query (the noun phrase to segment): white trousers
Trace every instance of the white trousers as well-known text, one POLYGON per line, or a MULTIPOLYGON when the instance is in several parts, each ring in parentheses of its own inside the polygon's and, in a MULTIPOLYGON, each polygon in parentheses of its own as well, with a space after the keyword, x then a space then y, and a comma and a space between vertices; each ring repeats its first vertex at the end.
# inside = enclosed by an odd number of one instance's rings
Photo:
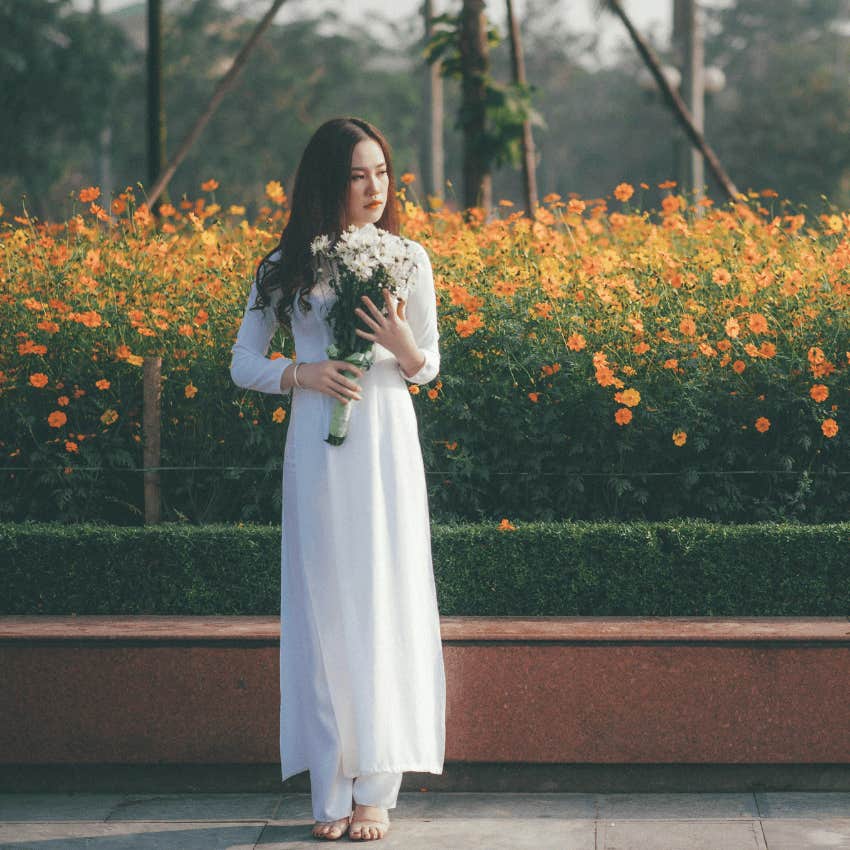
POLYGON ((342 753, 335 719, 327 687, 316 687, 316 722, 313 726, 313 731, 316 736, 313 749, 314 756, 309 769, 314 820, 327 822, 349 816, 353 810, 352 802, 389 809, 395 808, 403 774, 385 772, 362 775, 355 778, 345 777, 342 772, 342 753))
MULTIPOLYGON (((342 749, 323 664, 320 656, 313 660, 321 672, 312 678, 315 704, 315 714, 309 730, 313 737, 309 770, 310 778, 313 815, 315 820, 327 822, 349 816, 353 808, 352 802, 389 809, 395 808, 403 774, 386 772, 367 774, 353 778, 344 776, 342 770, 342 749)), ((319 638, 315 631, 315 624, 310 624, 313 631, 313 646, 318 646, 319 638)))

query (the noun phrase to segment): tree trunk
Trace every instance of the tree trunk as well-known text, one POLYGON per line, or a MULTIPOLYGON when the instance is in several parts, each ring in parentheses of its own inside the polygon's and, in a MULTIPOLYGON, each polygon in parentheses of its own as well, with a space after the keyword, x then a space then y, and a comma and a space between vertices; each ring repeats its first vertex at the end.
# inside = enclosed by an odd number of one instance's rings
POLYGON ((677 91, 671 87, 661 68, 660 62, 652 49, 636 29, 621 5, 620 0, 606 0, 608 8, 620 17, 639 53, 646 64, 677 119, 682 126, 691 142, 701 151, 718 182, 726 193, 730 200, 734 200, 739 193, 735 185, 725 171, 716 155, 694 123, 693 117, 677 91))
POLYGON ((463 201, 466 208, 481 206, 488 217, 492 206, 492 180, 484 148, 486 124, 485 100, 486 94, 486 76, 489 70, 489 50, 487 42, 484 0, 463 0, 460 40, 460 48, 462 71, 463 188, 463 201))
MULTIPOLYGON (((147 111, 148 133, 148 187, 153 186, 159 177, 166 153, 166 127, 164 105, 162 97, 162 0, 147 0, 147 30, 148 34, 147 53, 147 111)), ((148 198, 149 207, 153 210, 153 199, 148 198)))
MULTIPOLYGON (((704 61, 703 38, 699 9, 695 0, 674 0, 673 41, 676 64, 680 70, 682 82, 680 92, 693 117, 694 126, 702 133, 704 129, 704 61)), ((678 132, 676 142, 677 179, 681 187, 692 192, 694 205, 704 196, 704 160, 699 150, 690 145, 683 133, 678 132)), ((704 208, 696 206, 697 214, 704 208)))
MULTIPOLYGON (((443 125, 444 106, 443 101, 443 82, 441 74, 441 62, 437 61, 426 66, 426 101, 428 108, 429 131, 427 135, 428 148, 423 159, 426 170, 424 185, 429 194, 443 199, 445 180, 443 125)), ((424 0, 425 34, 426 42, 433 34, 433 20, 435 13, 433 0, 424 0)))
MULTIPOLYGON (((525 120, 523 124, 522 147, 523 157, 522 161, 525 201, 529 216, 533 217, 538 203, 535 167, 535 149, 530 120, 525 120)), ((507 11, 510 36, 513 83, 526 84, 526 77, 523 52, 519 27, 514 11, 512 0, 507 0, 507 11)))

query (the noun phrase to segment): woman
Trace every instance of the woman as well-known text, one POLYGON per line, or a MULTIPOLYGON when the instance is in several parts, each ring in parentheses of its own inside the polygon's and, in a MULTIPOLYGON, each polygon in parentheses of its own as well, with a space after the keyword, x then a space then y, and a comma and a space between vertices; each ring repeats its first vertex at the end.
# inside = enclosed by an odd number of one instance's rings
POLYGON ((283 474, 280 680, 280 748, 283 779, 308 768, 310 774, 315 836, 323 838, 381 839, 388 831, 390 809, 395 807, 404 771, 442 773, 445 736, 445 680, 432 559, 428 502, 416 416, 407 385, 427 383, 436 376, 440 366, 435 290, 429 257, 420 244, 407 240, 419 266, 406 303, 385 291, 383 305, 366 298, 357 312, 364 328, 356 333, 374 342, 374 364, 366 371, 325 355, 333 339, 325 315, 334 294, 314 269, 309 244, 319 234, 337 235, 349 226, 371 225, 398 234, 398 214, 390 148, 380 131, 358 118, 337 118, 324 123, 309 141, 295 175, 290 218, 275 249, 260 262, 232 353, 231 376, 238 386, 274 394, 293 393, 284 453, 283 474), (325 442, 335 401, 354 404, 345 443, 337 447, 325 442), (297 361, 264 356, 279 322, 293 335, 297 361))

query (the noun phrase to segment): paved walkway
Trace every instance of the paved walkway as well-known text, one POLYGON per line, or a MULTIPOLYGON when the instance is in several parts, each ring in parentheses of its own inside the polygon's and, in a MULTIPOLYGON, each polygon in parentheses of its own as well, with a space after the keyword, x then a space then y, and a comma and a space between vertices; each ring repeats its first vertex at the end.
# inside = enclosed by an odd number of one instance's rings
MULTIPOLYGON (((640 794, 403 792, 391 813, 392 825, 386 838, 373 844, 383 850, 462 850, 469 847, 490 850, 686 850, 805 850, 850 848, 850 792, 805 792, 640 794)), ((312 838, 309 794, 186 794, 0 793, 0 850, 255 850, 281 850, 353 843, 347 836, 335 843, 312 838)))

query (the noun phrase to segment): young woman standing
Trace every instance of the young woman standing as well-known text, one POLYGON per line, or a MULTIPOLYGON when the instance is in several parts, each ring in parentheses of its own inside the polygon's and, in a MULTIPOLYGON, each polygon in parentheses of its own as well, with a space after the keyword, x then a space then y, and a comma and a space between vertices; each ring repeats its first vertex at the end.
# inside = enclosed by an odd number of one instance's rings
POLYGON ((398 235, 398 214, 390 147, 376 127, 358 118, 335 118, 323 124, 310 139, 296 172, 289 219, 276 248, 261 260, 232 354, 231 377, 238 386, 273 394, 293 393, 284 454, 283 475, 280 683, 280 748, 283 780, 307 768, 310 774, 315 836, 325 838, 377 839, 385 836, 405 771, 442 773, 445 741, 445 679, 431 548, 429 509, 417 421, 408 385, 428 383, 437 375, 440 363, 434 281, 429 257, 420 244, 406 240, 418 263, 417 276, 406 303, 384 290, 384 304, 366 299, 357 311, 364 329, 356 332, 374 343, 374 364, 366 371, 326 356, 333 339, 325 315, 335 295, 313 265, 309 243, 319 234, 339 235, 345 228, 370 224, 398 235), (344 444, 337 446, 325 442, 335 401, 355 404, 344 444), (297 360, 265 357, 279 323, 293 336, 297 360))

